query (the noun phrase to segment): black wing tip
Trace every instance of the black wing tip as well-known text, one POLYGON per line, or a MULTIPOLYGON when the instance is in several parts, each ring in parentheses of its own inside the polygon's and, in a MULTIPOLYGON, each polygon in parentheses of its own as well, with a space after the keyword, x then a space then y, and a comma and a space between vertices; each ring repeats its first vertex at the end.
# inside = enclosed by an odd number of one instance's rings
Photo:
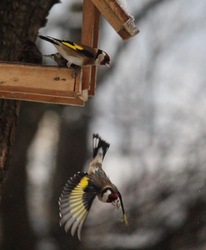
POLYGON ((38 35, 39 38, 45 40, 49 40, 49 37, 41 35, 38 35))
POLYGON ((56 45, 60 45, 59 44, 58 42, 62 42, 61 41, 55 38, 48 36, 39 35, 37 36, 41 39, 49 42, 56 45))
POLYGON ((106 141, 102 139, 99 135, 100 134, 95 133, 97 134, 93 134, 93 158, 95 158, 97 154, 99 149, 102 148, 103 150, 103 159, 105 155, 110 146, 110 144, 106 141), (97 139, 97 143, 95 142, 97 139))
POLYGON ((79 240, 81 240, 81 233, 82 227, 86 219, 93 201, 96 195, 90 192, 84 192, 84 187, 78 187, 77 193, 75 193, 75 189, 84 177, 88 178, 86 172, 79 172, 76 174, 68 180, 65 186, 66 186, 66 191, 64 188, 59 200, 59 214, 60 220, 59 222, 60 226, 64 227, 65 231, 67 232, 71 231, 71 235, 73 236, 77 233, 79 240), (70 201, 70 193, 71 195, 73 191, 75 196, 75 200, 70 201), (69 181, 69 185, 67 187, 67 185, 69 181), (82 189, 82 192, 78 189, 82 189), (77 204, 76 201, 76 197, 77 199, 77 204))
POLYGON ((58 202, 59 206, 62 202, 62 200, 66 197, 64 196, 68 196, 72 189, 73 189, 78 185, 80 181, 84 176, 88 175, 87 172, 77 172, 77 173, 73 175, 73 176, 69 178, 63 188, 58 200, 58 202))

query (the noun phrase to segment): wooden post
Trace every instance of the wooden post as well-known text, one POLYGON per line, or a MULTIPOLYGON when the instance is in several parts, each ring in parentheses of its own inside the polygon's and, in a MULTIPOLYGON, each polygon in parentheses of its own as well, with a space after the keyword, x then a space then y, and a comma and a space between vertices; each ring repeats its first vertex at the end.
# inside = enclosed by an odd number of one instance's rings
MULTIPOLYGON (((84 0, 83 3, 83 14, 82 31, 82 35, 81 40, 82 44, 97 48, 98 47, 99 29, 99 24, 100 14, 98 10, 92 2, 91 0, 84 0)), ((89 95, 94 95, 96 86, 96 72, 97 74, 96 66, 88 66, 90 67, 85 67, 83 68, 82 81, 82 89, 84 93, 87 97, 84 98, 88 98, 88 94, 89 92, 89 95)))

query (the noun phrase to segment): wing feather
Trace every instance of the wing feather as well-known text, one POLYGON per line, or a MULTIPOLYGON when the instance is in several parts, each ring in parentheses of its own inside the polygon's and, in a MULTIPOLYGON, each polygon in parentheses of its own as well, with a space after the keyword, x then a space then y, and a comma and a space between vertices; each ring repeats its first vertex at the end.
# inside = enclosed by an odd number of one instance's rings
POLYGON ((63 45, 75 51, 79 54, 83 56, 85 56, 93 59, 94 57, 95 59, 96 53, 96 49, 91 47, 89 47, 85 45, 77 44, 73 42, 67 41, 65 41, 65 40, 61 42, 63 45))
POLYGON ((78 173, 73 177, 69 179, 64 187, 61 195, 59 201, 60 217, 61 217, 60 221, 60 225, 64 227, 66 232, 71 231, 72 237, 77 232, 78 239, 81 239, 81 233, 82 227, 88 215, 91 206, 94 199, 97 193, 92 189, 92 193, 89 188, 89 182, 90 180, 87 173, 78 173))

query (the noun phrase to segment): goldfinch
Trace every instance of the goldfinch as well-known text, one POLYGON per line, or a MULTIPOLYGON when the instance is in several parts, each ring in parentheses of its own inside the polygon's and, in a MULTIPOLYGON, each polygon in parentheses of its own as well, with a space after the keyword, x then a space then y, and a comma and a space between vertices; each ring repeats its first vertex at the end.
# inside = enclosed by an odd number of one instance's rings
POLYGON ((88 172, 84 173, 79 172, 69 179, 66 184, 59 199, 60 219, 60 225, 64 227, 66 232, 71 231, 72 237, 76 232, 80 241, 81 239, 81 235, 82 227, 87 217, 92 204, 96 196, 97 196, 100 201, 108 203, 112 203, 115 207, 119 208, 121 207, 123 215, 123 219, 126 226, 128 225, 127 217, 124 209, 122 197, 119 191, 116 186, 112 183, 102 168, 102 163, 110 144, 103 140, 101 138, 98 134, 93 134, 93 159, 89 165, 88 172))
POLYGON ((47 41, 51 43, 56 47, 58 51, 62 56, 64 58, 67 60, 67 66, 70 67, 72 63, 78 66, 97 65, 105 65, 109 67, 110 65, 110 58, 108 54, 104 51, 97 48, 93 48, 85 45, 79 44, 77 44, 73 42, 64 40, 60 40, 49 36, 45 36, 39 35, 39 39, 40 38, 47 41))

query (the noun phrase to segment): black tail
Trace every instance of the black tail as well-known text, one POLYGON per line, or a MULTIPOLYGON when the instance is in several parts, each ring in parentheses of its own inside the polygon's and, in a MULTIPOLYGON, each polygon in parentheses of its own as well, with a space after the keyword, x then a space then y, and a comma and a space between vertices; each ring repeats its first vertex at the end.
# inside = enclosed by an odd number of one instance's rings
POLYGON ((62 42, 61 41, 55 38, 54 38, 47 36, 38 35, 38 37, 42 39, 47 41, 56 45, 60 45, 59 44, 58 42, 62 42))
POLYGON ((98 153, 99 149, 101 148, 103 152, 102 151, 103 157, 103 159, 106 153, 109 148, 110 144, 103 140, 101 138, 98 134, 93 134, 93 158, 95 158, 98 153))

